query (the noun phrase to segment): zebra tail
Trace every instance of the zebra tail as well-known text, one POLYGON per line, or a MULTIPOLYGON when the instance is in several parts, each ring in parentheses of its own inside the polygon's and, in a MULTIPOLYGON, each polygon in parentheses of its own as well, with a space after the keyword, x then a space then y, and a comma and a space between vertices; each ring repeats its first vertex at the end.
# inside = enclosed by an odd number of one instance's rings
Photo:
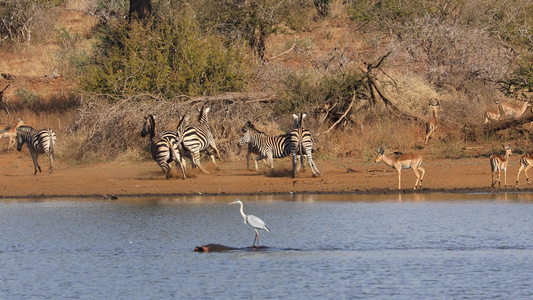
POLYGON ((56 140, 56 136, 54 132, 50 129, 49 128, 50 141, 49 152, 53 154, 54 153, 54 149, 56 140))

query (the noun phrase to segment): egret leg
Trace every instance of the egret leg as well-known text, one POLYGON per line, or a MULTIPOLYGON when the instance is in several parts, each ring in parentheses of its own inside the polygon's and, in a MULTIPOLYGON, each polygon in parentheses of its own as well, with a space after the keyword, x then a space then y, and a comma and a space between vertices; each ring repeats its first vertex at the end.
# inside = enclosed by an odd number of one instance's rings
POLYGON ((257 242, 257 246, 255 247, 259 247, 259 235, 257 229, 254 228, 255 233, 256 233, 252 247, 256 246, 255 245, 256 240, 257 242))
POLYGON ((252 246, 253 248, 255 246, 256 238, 257 240, 257 235, 255 235, 254 240, 252 246))

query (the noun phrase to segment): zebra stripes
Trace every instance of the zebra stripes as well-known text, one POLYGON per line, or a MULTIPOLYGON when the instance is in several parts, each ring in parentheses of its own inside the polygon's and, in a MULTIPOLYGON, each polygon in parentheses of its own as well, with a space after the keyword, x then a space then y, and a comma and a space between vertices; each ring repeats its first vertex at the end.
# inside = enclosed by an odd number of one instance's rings
MULTIPOLYGON (((267 158, 267 164, 271 169, 271 174, 275 173, 274 172, 273 158, 282 158, 288 156, 290 153, 290 134, 285 134, 277 136, 271 137, 256 129, 249 120, 246 125, 242 129, 242 134, 239 143, 242 146, 248 143, 249 149, 256 150, 259 156, 255 159, 256 171, 257 169, 257 161, 267 158)), ((248 152, 247 157, 247 163, 248 161, 248 152)))
POLYGON ((41 172, 41 168, 38 162, 38 156, 41 154, 45 154, 49 157, 50 165, 49 169, 49 173, 52 173, 53 169, 54 149, 55 144, 56 140, 56 136, 52 129, 43 129, 38 131, 31 127, 32 126, 22 125, 16 129, 17 137, 17 150, 21 151, 24 144, 27 144, 29 150, 33 160, 34 168, 34 176, 37 172, 37 171, 41 172))
POLYGON ((218 167, 213 154, 209 150, 210 148, 214 150, 218 158, 220 159, 220 154, 208 123, 208 117, 207 115, 211 108, 204 106, 200 109, 199 121, 200 125, 190 125, 185 127, 183 131, 183 139, 182 144, 185 150, 191 153, 193 167, 198 166, 203 173, 210 173, 202 167, 200 161, 200 152, 206 152, 210 157, 214 164, 218 167))
POLYGON ((176 134, 176 133, 169 131, 163 132, 159 138, 155 136, 155 119, 154 115, 150 115, 146 117, 141 134, 142 137, 149 135, 150 139, 150 151, 153 158, 166 174, 166 179, 170 178, 171 164, 173 160, 181 170, 183 179, 186 179, 185 167, 183 164, 178 148, 180 142, 176 134))
MULTIPOLYGON (((292 114, 295 122, 295 127, 290 134, 290 151, 292 158, 293 163, 292 172, 292 177, 294 178, 296 174, 297 168, 298 155, 306 155, 310 167, 314 177, 316 177, 321 174, 317 168, 312 158, 312 154, 314 145, 313 139, 309 130, 304 129, 303 121, 308 114, 302 113, 298 114, 300 115, 292 114)), ((303 167, 303 161, 302 164, 303 167)))

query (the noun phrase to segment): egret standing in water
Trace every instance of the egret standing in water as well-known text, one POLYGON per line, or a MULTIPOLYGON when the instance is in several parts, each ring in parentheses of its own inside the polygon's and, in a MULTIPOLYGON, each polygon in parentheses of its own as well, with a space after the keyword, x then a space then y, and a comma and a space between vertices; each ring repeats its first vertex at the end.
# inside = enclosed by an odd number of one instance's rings
POLYGON ((265 223, 260 219, 257 217, 253 215, 248 215, 244 214, 243 209, 243 204, 241 200, 240 199, 236 199, 235 201, 228 203, 231 205, 239 203, 240 205, 240 212, 242 216, 244 219, 244 223, 247 224, 252 227, 255 231, 255 236, 254 241, 252 247, 256 246, 255 245, 256 239, 257 241, 257 246, 255 247, 259 247, 259 235, 257 229, 261 229, 267 231, 269 231, 269 229, 265 223))

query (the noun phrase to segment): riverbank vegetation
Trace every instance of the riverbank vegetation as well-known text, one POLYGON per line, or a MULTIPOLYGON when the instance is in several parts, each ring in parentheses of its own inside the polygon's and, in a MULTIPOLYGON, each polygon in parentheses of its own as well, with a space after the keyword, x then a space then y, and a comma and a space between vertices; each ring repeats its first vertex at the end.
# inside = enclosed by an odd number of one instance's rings
POLYGON ((74 163, 93 163, 99 161, 149 159, 145 141, 139 136, 144 115, 156 114, 158 130, 175 128, 180 116, 188 112, 195 120, 197 108, 207 101, 211 107, 211 124, 224 159, 234 159, 243 152, 237 146, 240 130, 248 119, 270 135, 291 130, 293 113, 304 111, 310 115, 307 125, 315 135, 317 158, 332 160, 338 157, 368 160, 380 144, 386 144, 390 149, 448 158, 482 155, 498 152, 502 142, 512 142, 519 151, 528 151, 531 126, 526 121, 498 131, 486 130, 483 120, 484 111, 503 101, 519 104, 532 92, 533 68, 532 36, 533 4, 525 0, 502 1, 488 0, 459 1, 353 0, 223 1, 152 1, 151 15, 138 22, 129 17, 129 0, 106 1, 30 0, 0 1, 0 52, 14 60, 1 62, 0 88, 8 84, 0 118, 9 123, 17 114, 36 127, 57 127, 59 158, 74 163), (429 100, 439 99, 439 128, 428 146, 424 147, 425 122, 431 115, 429 100), (21 56, 34 65, 23 67, 16 63, 21 56), (61 87, 50 94, 46 89, 60 83, 61 87), (53 15, 63 16, 55 23, 53 15))

